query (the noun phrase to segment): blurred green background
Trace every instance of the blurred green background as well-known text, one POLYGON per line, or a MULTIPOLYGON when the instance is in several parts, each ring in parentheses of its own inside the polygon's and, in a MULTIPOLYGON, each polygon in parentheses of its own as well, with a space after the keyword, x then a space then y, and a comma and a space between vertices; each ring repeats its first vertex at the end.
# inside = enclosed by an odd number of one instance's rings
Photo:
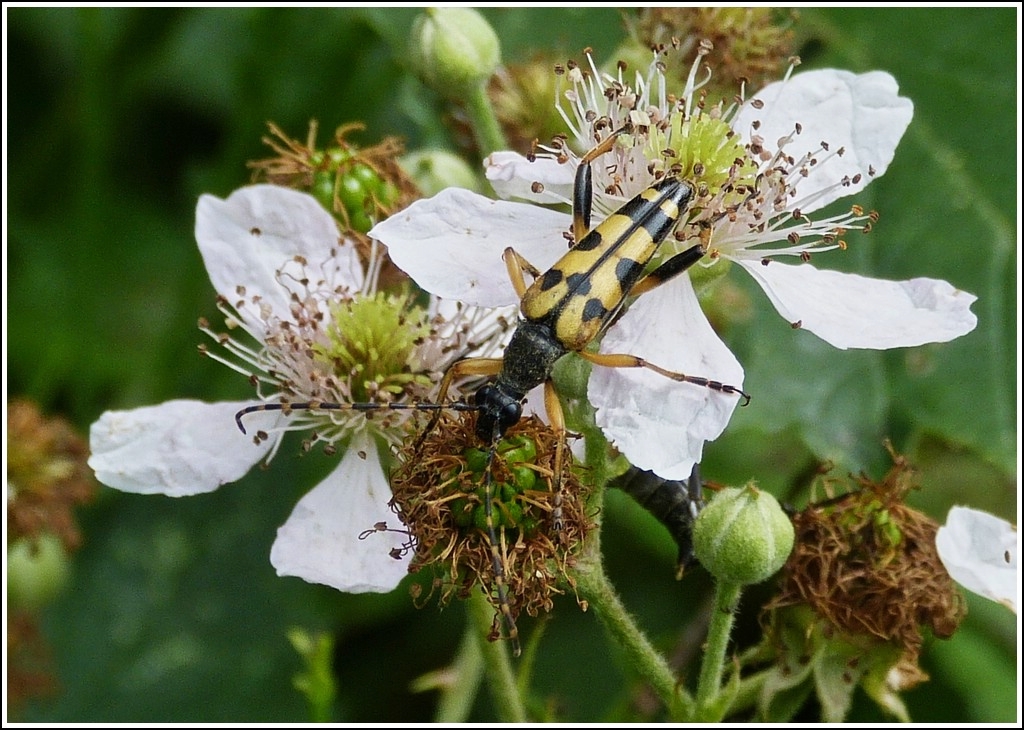
MULTIPOLYGON (((390 133, 404 137, 410 150, 451 144, 443 103, 411 75, 404 60, 414 9, 49 9, 7 8, 7 391, 69 418, 84 431, 105 409, 138 407, 184 396, 212 400, 246 396, 250 388, 226 369, 196 355, 198 316, 216 319, 212 291, 193 240, 194 206, 201 192, 225 196, 248 179, 245 161, 267 156, 260 140, 269 119, 301 139, 311 118, 320 120, 322 142, 337 124, 360 120, 367 124, 366 145, 390 133)), ((719 482, 742 483, 753 477, 783 497, 824 458, 880 478, 890 463, 881 442, 886 436, 920 468, 924 489, 912 501, 941 522, 950 504, 969 504, 1017 521, 1017 184, 1017 9, 875 9, 803 10, 795 29, 804 66, 889 71, 915 105, 915 116, 889 171, 856 199, 883 214, 879 226, 836 265, 885 278, 937 277, 978 295, 978 329, 953 343, 884 353, 832 351, 807 333, 793 332, 754 290, 755 315, 726 336, 748 371, 745 386, 762 406, 741 409, 724 437, 706 450, 705 474, 719 482)), ((60 684, 58 695, 26 707, 20 719, 51 722, 304 721, 307 709, 290 682, 301 663, 283 634, 293 624, 337 635, 338 721, 427 721, 432 715, 435 696, 410 692, 410 680, 449 661, 464 627, 462 607, 414 609, 404 588, 383 596, 350 596, 275 575, 267 559, 276 528, 328 464, 322 455, 294 459, 298 444, 285 447, 270 469, 209 495, 176 500, 103 491, 94 505, 80 511, 86 544, 74 557, 70 584, 42 617, 60 684)), ((1010 721, 1017 717, 1017 619, 1006 610, 971 596, 969 616, 953 640, 927 643, 922 664, 932 680, 906 695, 911 714, 918 721, 1010 721)), ((674 546, 662 527, 626 498, 613 492, 606 502, 605 548, 609 572, 641 624, 664 650, 679 646, 709 587, 702 573, 673 581, 674 546)), ((568 598, 558 604, 536 665, 535 694, 566 720, 615 720, 636 696, 636 680, 604 640, 598 623, 568 598)), ((605 61, 623 37, 622 17, 614 10, 491 9, 484 12, 501 38, 504 62, 526 61, 537 49, 577 58, 588 45, 605 61)), ((746 598, 738 640, 755 638, 757 595, 746 598)), ((883 717, 859 695, 854 719, 883 717)), ((484 690, 471 719, 492 719, 484 690)))

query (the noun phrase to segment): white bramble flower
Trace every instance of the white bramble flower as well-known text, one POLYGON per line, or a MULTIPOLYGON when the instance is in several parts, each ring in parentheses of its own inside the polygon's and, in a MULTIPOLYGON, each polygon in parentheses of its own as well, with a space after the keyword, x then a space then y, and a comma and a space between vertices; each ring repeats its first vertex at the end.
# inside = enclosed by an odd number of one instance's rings
POLYGON ((985 512, 957 505, 948 512, 946 524, 938 529, 935 541, 939 557, 951 577, 964 588, 1008 607, 1016 613, 1019 606, 1021 592, 1018 565, 1019 540, 1016 527, 1006 521, 985 512))
POLYGON ((204 321, 199 326, 216 344, 201 351, 246 377, 257 391, 256 399, 216 403, 180 399, 134 410, 105 412, 90 429, 91 465, 101 483, 126 492, 183 496, 208 492, 241 478, 258 462, 272 458, 287 431, 311 432, 305 446, 323 442, 326 452, 346 449, 330 475, 302 498, 278 533, 269 557, 278 572, 354 593, 393 590, 408 570, 407 534, 399 531, 377 531, 360 538, 380 522, 397 522, 388 505, 391 494, 381 452, 407 438, 422 411, 393 410, 374 413, 340 410, 255 411, 244 415, 245 435, 236 426, 236 415, 245 408, 269 404, 431 401, 436 395, 439 374, 461 356, 494 354, 507 327, 500 313, 433 301, 426 312, 408 296, 377 291, 381 257, 374 252, 365 268, 352 242, 341 237, 334 219, 309 195, 274 185, 256 185, 236 190, 226 201, 204 194, 197 205, 196 239, 230 333, 217 333, 204 321))
MULTIPOLYGON (((743 368, 711 327, 699 305, 692 279, 709 280, 737 264, 757 281, 781 316, 838 348, 884 349, 947 341, 971 332, 977 321, 969 307, 977 298, 943 281, 925 278, 891 281, 816 268, 807 262, 813 253, 846 247, 840 236, 849 229, 869 230, 874 217, 854 205, 850 213, 812 219, 809 214, 860 190, 885 171, 912 116, 912 103, 899 95, 895 80, 883 71, 857 75, 843 70, 820 70, 790 76, 733 105, 706 105, 698 56, 681 96, 669 96, 658 61, 632 84, 599 72, 591 60, 589 74, 574 66, 568 72, 567 108, 559 107, 581 153, 615 130, 630 126, 609 153, 594 162, 594 225, 663 174, 677 173, 694 185, 696 193, 688 218, 661 248, 659 261, 702 240, 708 253, 696 267, 637 299, 603 337, 601 352, 635 354, 664 368, 742 386, 743 368), (781 262, 782 257, 798 257, 796 265, 781 262)), ((528 158, 509 152, 494 152, 486 161, 488 177, 500 196, 533 202, 494 201, 461 189, 448 189, 376 225, 369 234, 387 245, 391 259, 429 293, 479 306, 503 306, 517 302, 501 254, 510 245, 541 271, 565 254, 570 216, 538 204, 569 203, 579 156, 565 143, 528 158)), ((595 367, 587 390, 600 428, 633 464, 670 479, 684 479, 701 456, 704 443, 722 433, 739 399, 698 387, 682 386, 648 370, 595 367)))

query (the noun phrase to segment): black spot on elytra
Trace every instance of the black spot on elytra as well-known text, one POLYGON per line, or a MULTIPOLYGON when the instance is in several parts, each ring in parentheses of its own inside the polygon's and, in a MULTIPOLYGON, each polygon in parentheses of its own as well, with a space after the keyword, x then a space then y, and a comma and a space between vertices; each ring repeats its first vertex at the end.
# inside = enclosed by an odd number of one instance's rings
POLYGON ((616 265, 616 274, 617 280, 621 283, 630 285, 638 279, 644 267, 638 262, 632 259, 622 258, 616 265))
POLYGON ((574 273, 566 277, 566 282, 572 295, 588 295, 593 287, 588 273, 574 273))
POLYGON ((561 271, 556 269, 550 269, 543 273, 540 279, 540 291, 547 291, 556 286, 563 280, 563 275, 561 271))
POLYGON ((601 301, 595 298, 591 298, 587 302, 583 309, 582 318, 584 322, 589 322, 596 319, 603 319, 607 314, 607 310, 601 301))
POLYGON ((577 250, 586 251, 593 250, 601 246, 603 241, 603 237, 597 230, 593 230, 579 241, 574 248, 577 250))

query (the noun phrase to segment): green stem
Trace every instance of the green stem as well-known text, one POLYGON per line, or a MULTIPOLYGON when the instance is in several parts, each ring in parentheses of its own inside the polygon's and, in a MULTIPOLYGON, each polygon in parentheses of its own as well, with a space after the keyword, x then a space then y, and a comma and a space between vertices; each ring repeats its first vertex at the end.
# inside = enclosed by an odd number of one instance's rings
POLYGON ((710 621, 705 653, 698 683, 697 697, 698 719, 717 696, 721 687, 726 653, 735 616, 735 609, 738 603, 742 587, 739 583, 729 583, 718 580, 716 584, 716 594, 714 611, 710 621))
MULTIPOLYGON (((589 413, 571 426, 585 435, 586 462, 586 476, 596 486, 587 500, 587 513, 594 515, 594 528, 588 535, 577 561, 574 573, 576 592, 597 615, 611 638, 623 650, 634 669, 653 689, 675 718, 686 718, 692 710, 692 698, 677 682, 676 676, 667 661, 654 647, 623 605, 604 571, 601 549, 601 516, 603 512, 604 485, 609 481, 607 444, 589 413)), ((567 387, 563 392, 574 392, 568 389, 575 383, 577 390, 584 389, 590 367, 580 358, 566 359, 583 370, 570 371, 566 368, 556 372, 556 382, 567 387)))
POLYGON ((662 701, 674 713, 681 712, 683 716, 688 715, 692 699, 677 683, 674 673, 664 657, 656 650, 625 608, 607 578, 600 563, 588 564, 581 561, 577 576, 577 587, 579 595, 587 601, 590 608, 594 610, 611 637, 626 653, 635 670, 648 682, 662 701))
POLYGON ((454 675, 451 681, 442 686, 434 721, 438 723, 447 724, 463 723, 467 720, 478 691, 484 670, 483 659, 477 635, 477 626, 471 623, 467 628, 450 671, 454 675))
POLYGON ((518 689, 509 654, 507 643, 502 641, 489 641, 487 637, 491 630, 494 616, 494 608, 481 591, 474 591, 468 600, 468 608, 473 629, 481 648, 486 674, 497 713, 500 721, 506 723, 521 723, 527 721, 526 709, 518 689))
POLYGON ((490 153, 499 150, 507 149, 508 145, 495 114, 486 90, 486 85, 482 84, 469 93, 466 103, 466 110, 481 154, 485 156, 490 153))

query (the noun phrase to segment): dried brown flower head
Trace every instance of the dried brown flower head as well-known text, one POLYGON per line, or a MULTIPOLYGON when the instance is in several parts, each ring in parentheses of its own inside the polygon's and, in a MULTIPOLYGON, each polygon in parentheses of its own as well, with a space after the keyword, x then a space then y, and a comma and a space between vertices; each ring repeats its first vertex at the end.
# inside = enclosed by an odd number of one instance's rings
MULTIPOLYGON (((393 507, 410 534, 410 549, 416 551, 410 565, 411 572, 433 567, 436 577, 429 592, 438 591, 442 606, 454 596, 464 598, 478 584, 500 612, 501 607, 494 555, 500 562, 507 594, 506 603, 513 619, 523 612, 534 616, 553 607, 552 597, 574 584, 568 572, 592 524, 586 513, 584 487, 570 468, 571 455, 566 447, 560 476, 555 475, 555 455, 558 435, 536 417, 525 418, 510 429, 495 450, 493 459, 488 466, 489 449, 481 445, 474 432, 476 416, 472 414, 445 414, 421 444, 410 446, 402 457, 404 465, 392 476, 393 507), (498 544, 493 552, 485 514, 488 490, 491 498, 492 518, 498 544), (561 511, 560 529, 555 529, 556 515, 561 511)), ((500 634, 497 614, 492 639, 500 634)))
POLYGON ((7 475, 8 492, 7 509, 8 545, 20 538, 34 539, 45 532, 58 536, 66 551, 72 551, 80 545, 81 538, 73 513, 73 506, 92 500, 97 486, 87 465, 88 451, 86 443, 63 418, 45 418, 35 404, 26 400, 15 400, 7 404, 7 475))
POLYGON ((902 645, 906 659, 915 660, 921 645, 923 626, 944 639, 952 635, 967 611, 964 602, 938 558, 935 543, 937 524, 929 517, 904 504, 905 497, 916 485, 915 473, 903 457, 890 450, 895 464, 879 483, 862 475, 854 479, 858 488, 838 498, 811 505, 794 517, 796 547, 784 569, 785 579, 782 594, 773 602, 773 607, 806 604, 831 625, 850 635, 867 635, 902 645))

